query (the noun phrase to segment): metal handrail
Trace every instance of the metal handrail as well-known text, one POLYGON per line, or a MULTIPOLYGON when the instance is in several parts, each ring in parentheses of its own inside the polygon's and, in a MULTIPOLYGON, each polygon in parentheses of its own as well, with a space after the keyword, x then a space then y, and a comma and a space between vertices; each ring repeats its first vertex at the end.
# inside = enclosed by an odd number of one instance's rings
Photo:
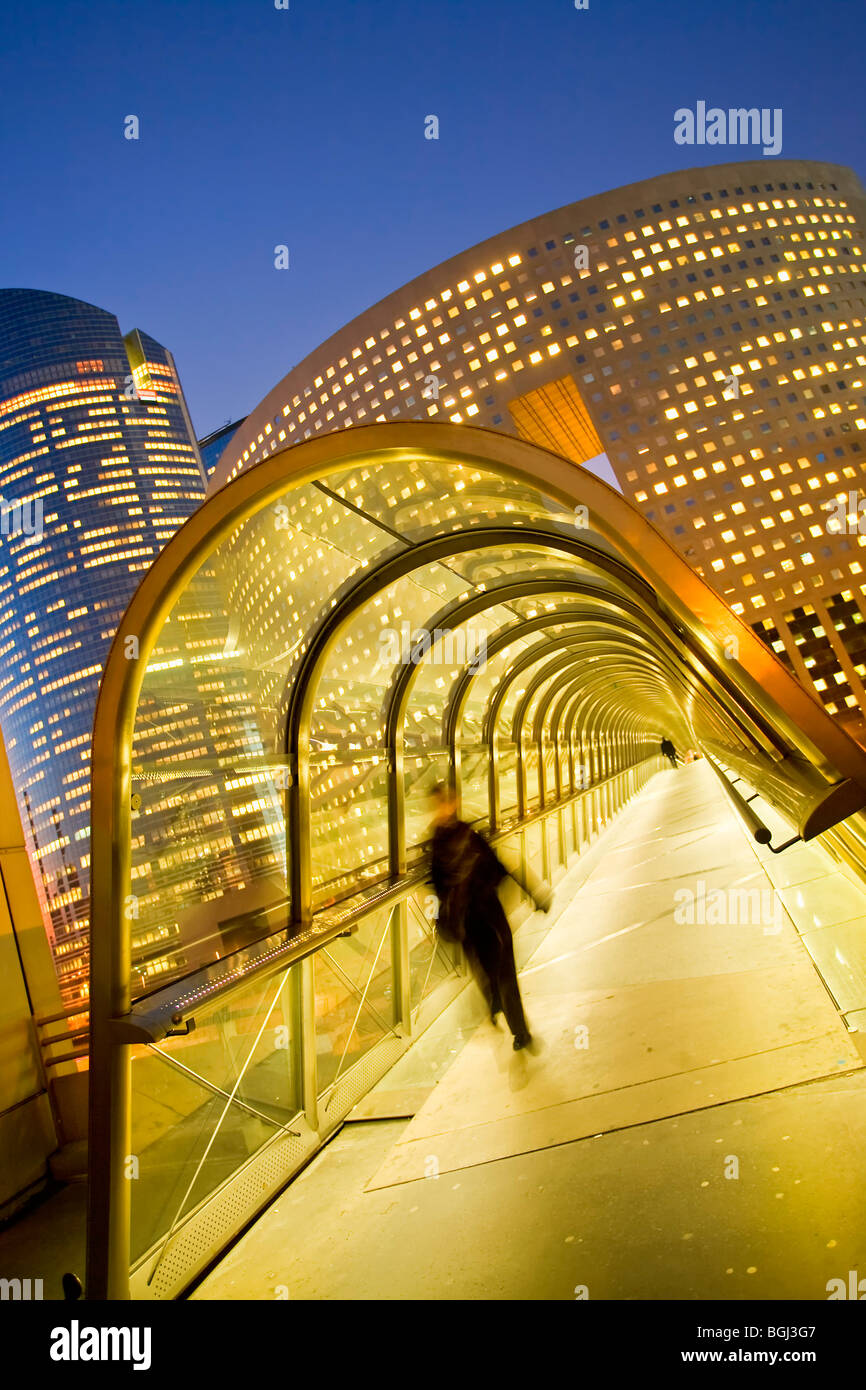
POLYGON ((45 1025, 79 1015, 89 1015, 90 1009, 89 1002, 70 1004, 60 1011, 49 1015, 34 1017, 35 1024, 40 1027, 45 1025))
POLYGON ((85 1026, 50 1036, 40 1036, 40 1046, 44 1049, 63 1043, 70 1043, 89 1036, 89 1026, 85 1026))
POLYGON ((744 823, 755 841, 766 846, 774 853, 781 853, 792 845, 801 841, 801 837, 799 833, 778 846, 772 844, 772 830, 763 823, 749 805, 749 799, 744 798, 736 789, 729 778, 704 749, 704 755, 711 768, 721 783, 726 794, 740 818, 744 823))

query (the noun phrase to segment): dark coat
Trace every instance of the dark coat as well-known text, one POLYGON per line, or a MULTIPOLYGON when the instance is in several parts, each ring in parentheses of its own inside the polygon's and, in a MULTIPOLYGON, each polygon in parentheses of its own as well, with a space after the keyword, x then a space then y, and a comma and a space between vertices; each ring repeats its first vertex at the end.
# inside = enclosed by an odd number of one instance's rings
POLYGON ((483 837, 463 821, 456 819, 435 829, 432 842, 430 872, 431 881, 440 902, 438 930, 445 941, 465 943, 483 949, 492 936, 500 936, 503 929, 511 934, 497 892, 497 886, 509 872, 483 837))

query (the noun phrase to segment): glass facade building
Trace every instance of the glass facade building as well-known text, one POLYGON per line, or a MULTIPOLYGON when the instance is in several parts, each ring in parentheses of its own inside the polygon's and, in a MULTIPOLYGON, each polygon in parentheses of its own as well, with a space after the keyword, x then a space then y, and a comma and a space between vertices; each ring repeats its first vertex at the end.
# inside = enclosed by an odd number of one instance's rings
POLYGON ((199 449, 206 477, 209 482, 224 451, 237 431, 244 422, 241 418, 220 428, 206 436, 199 441, 199 449))
POLYGON ((863 741, 866 680, 863 495, 866 428, 866 200, 859 179, 847 168, 820 163, 773 159, 681 171, 582 200, 502 233, 451 259, 388 296, 327 340, 289 373, 248 417, 223 454, 210 485, 218 489, 239 471, 290 443, 343 427, 401 418, 480 425, 524 438, 581 463, 605 454, 623 492, 751 627, 834 718, 863 741))
POLYGON ((72 1003, 86 996, 89 913, 89 813, 90 741, 97 690, 114 630, 140 578, 167 541, 203 499, 205 478, 175 364, 169 351, 138 329, 124 337, 112 313, 60 294, 24 289, 0 289, 0 720, 38 890, 65 1000, 72 1003))

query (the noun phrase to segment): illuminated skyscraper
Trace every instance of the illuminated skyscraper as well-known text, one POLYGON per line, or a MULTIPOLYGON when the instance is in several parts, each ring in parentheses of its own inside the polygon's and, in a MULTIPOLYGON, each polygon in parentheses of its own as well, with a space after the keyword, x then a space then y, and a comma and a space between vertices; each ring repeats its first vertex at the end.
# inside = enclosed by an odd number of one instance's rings
POLYGON ((513 228, 451 259, 388 296, 327 340, 289 373, 247 418, 221 456, 209 489, 286 444, 342 427, 407 417, 462 422, 520 435, 583 464, 604 454, 623 492, 721 594, 836 718, 863 741, 866 700, 866 609, 863 546, 866 542, 866 197, 857 176, 838 165, 773 159, 680 171, 583 200, 513 228))
POLYGON ((64 997, 74 1001, 86 990, 86 951, 88 930, 89 746, 97 689, 112 633, 145 569, 204 496, 204 474, 172 354, 138 329, 123 338, 116 318, 100 308, 62 295, 25 289, 0 290, 0 723, 64 997))

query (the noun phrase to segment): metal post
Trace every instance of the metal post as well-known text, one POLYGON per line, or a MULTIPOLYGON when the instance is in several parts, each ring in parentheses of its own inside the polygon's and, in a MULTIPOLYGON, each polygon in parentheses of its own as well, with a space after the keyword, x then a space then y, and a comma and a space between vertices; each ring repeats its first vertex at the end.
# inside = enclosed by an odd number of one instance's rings
POLYGON ((295 964, 291 972, 292 1026, 296 1072, 296 1093, 311 1129, 318 1130, 317 1061, 315 1013, 315 957, 311 954, 295 964))
POLYGON ((407 1036, 411 1035, 412 1028, 411 1011, 411 987, 408 924, 408 900, 404 897, 394 908, 391 919, 391 938, 393 1021, 396 1027, 400 1027, 407 1036))

